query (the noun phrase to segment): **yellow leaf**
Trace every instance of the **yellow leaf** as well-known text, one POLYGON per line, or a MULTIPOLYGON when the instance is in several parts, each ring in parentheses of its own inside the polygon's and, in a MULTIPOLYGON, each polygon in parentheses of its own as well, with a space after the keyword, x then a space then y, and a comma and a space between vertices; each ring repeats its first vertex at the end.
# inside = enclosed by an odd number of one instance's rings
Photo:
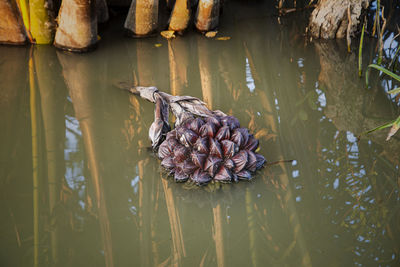
POLYGON ((176 37, 174 33, 176 32, 174 31, 169 30, 167 31, 163 31, 160 33, 162 37, 166 38, 167 39, 171 39, 176 37))
POLYGON ((215 39, 217 40, 224 41, 229 40, 232 38, 228 36, 223 36, 225 37, 219 37, 215 39))
POLYGON ((218 31, 210 31, 206 33, 205 36, 205 37, 209 38, 213 38, 217 35, 218 31))
POLYGON ((156 48, 157 46, 157 48, 162 46, 162 44, 160 43, 158 43, 154 45, 156 48))

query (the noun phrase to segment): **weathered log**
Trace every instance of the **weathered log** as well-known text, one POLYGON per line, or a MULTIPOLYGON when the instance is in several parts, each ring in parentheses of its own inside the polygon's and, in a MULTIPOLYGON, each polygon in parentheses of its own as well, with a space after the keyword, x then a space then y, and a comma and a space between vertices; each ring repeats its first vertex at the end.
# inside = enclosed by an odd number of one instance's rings
POLYGON ((188 0, 176 0, 173 10, 171 14, 169 25, 169 30, 176 31, 182 34, 187 28, 189 24, 190 18, 190 4, 188 0))
POLYGON ((220 6, 221 2, 220 0, 199 0, 198 6, 196 14, 195 23, 196 29, 200 31, 201 32, 205 32, 210 31, 216 29, 219 23, 220 6))
POLYGON ((88 0, 63 0, 59 13, 58 19, 59 25, 56 33, 54 45, 58 48, 65 50, 76 52, 85 52, 91 50, 97 44, 97 19, 95 7, 96 2, 88 0))
POLYGON ((313 38, 324 39, 345 38, 347 34, 353 37, 360 23, 360 17, 362 13, 362 10, 367 8, 369 4, 369 0, 345 0, 341 1, 319 0, 317 5, 310 17, 309 27, 308 30, 313 38), (349 20, 347 13, 350 7, 351 19, 349 20))
POLYGON ((26 35, 23 24, 22 19, 19 15, 18 10, 16 4, 14 0, 2 0, 0 3, 0 43, 11 44, 24 44, 26 41, 26 35))
POLYGON ((158 24, 158 16, 159 2, 155 0, 132 0, 131 4, 124 26, 127 31, 128 35, 136 37, 145 37, 153 34, 157 30, 158 24))

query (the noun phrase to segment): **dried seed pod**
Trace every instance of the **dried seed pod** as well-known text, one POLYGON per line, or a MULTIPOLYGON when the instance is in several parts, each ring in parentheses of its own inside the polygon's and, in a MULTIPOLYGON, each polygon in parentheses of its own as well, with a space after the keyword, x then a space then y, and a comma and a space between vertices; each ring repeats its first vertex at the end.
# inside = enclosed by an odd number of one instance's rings
POLYGON ((169 138, 171 139, 169 139, 163 142, 167 142, 169 148, 171 152, 172 152, 177 145, 180 145, 178 141, 176 140, 178 139, 169 138))
POLYGON ((236 129, 235 129, 232 134, 231 137, 231 141, 232 141, 240 147, 244 144, 245 140, 241 132, 236 129))
POLYGON ((233 130, 240 127, 240 124, 237 118, 232 116, 225 116, 221 118, 221 123, 224 125, 229 127, 231 131, 232 130, 233 130))
POLYGON ((236 155, 232 157, 232 159, 235 164, 235 173, 240 172, 246 166, 248 159, 248 155, 246 151, 242 150, 241 149, 236 155))
POLYGON ((242 171, 236 173, 239 179, 245 180, 249 180, 253 177, 251 177, 251 173, 250 172, 246 170, 242 170, 242 171))
POLYGON ((257 158, 257 162, 256 167, 257 170, 261 168, 265 163, 266 162, 265 158, 261 155, 257 153, 255 153, 257 158))
POLYGON ((214 177, 215 174, 219 168, 222 163, 222 159, 217 157, 213 156, 210 155, 205 162, 204 166, 204 170, 208 172, 211 177, 214 177))
POLYGON ((198 134, 199 134, 201 126, 205 124, 203 120, 200 118, 196 118, 192 120, 188 127, 193 131, 198 134))
POLYGON ((176 129, 172 130, 171 131, 167 133, 166 138, 166 140, 172 139, 176 139, 176 129))
POLYGON ((204 163, 207 157, 207 155, 196 152, 192 152, 191 157, 193 163, 198 167, 202 169, 204 165, 204 163))
POLYGON ((192 177, 191 177, 194 182, 199 185, 203 185, 206 184, 212 180, 212 179, 208 173, 201 170, 202 169, 197 169, 194 173, 192 177))
POLYGON ((223 154, 222 151, 221 146, 218 141, 214 140, 216 139, 209 138, 209 145, 210 155, 212 155, 216 156, 220 158, 223 158, 223 154))
POLYGON ((257 167, 257 158, 255 153, 251 151, 247 150, 248 157, 248 161, 245 167, 248 170, 252 172, 256 171, 257 167))
POLYGON ((176 146, 173 151, 174 155, 173 160, 174 158, 174 162, 179 163, 184 161, 188 157, 189 153, 189 149, 181 145, 180 146, 176 146))
POLYGON ((215 124, 208 122, 201 126, 200 131, 200 135, 203 137, 214 137, 216 132, 216 128, 215 124))
POLYGON ((234 153, 237 153, 240 147, 233 142, 229 140, 223 140, 221 141, 222 149, 223 153, 226 158, 230 158, 236 154, 234 153))
POLYGON ((204 119, 207 123, 211 123, 213 124, 217 127, 219 128, 221 125, 220 119, 216 116, 209 116, 211 117, 207 117, 204 119))
POLYGON ((259 145, 259 140, 254 137, 253 135, 249 135, 249 138, 247 144, 243 147, 246 149, 254 152, 258 147, 259 145))
POLYGON ((228 126, 224 126, 220 128, 219 129, 215 137, 215 139, 217 139, 219 141, 227 139, 231 138, 230 137, 230 131, 228 126))
POLYGON ((185 129, 182 136, 180 138, 181 143, 185 145, 187 147, 193 146, 199 137, 196 133, 189 129, 185 129))
POLYGON ((175 169, 174 178, 176 182, 186 182, 188 180, 189 176, 189 175, 184 172, 181 168, 177 168, 175 169))
POLYGON ((165 168, 169 170, 172 170, 175 166, 175 164, 172 157, 168 156, 170 157, 166 157, 161 161, 161 165, 165 168))
POLYGON ((172 151, 171 152, 170 147, 167 141, 163 141, 159 147, 158 152, 158 156, 160 159, 164 159, 165 157, 170 156, 172 151))
POLYGON ((226 167, 222 166, 218 171, 214 177, 214 181, 215 180, 222 182, 229 182, 231 181, 233 176, 232 175, 231 173, 226 167))
POLYGON ((193 174, 193 172, 199 167, 195 165, 194 164, 190 159, 188 159, 183 162, 179 164, 179 166, 183 171, 184 173, 188 175, 193 174))
POLYGON ((203 154, 207 154, 209 153, 208 142, 208 137, 201 137, 199 138, 198 138, 194 146, 194 149, 203 154))
POLYGON ((235 168, 235 165, 232 159, 226 159, 224 163, 224 165, 227 169, 231 170, 235 168))
POLYGON ((250 135, 247 128, 238 128, 235 130, 241 133, 243 138, 243 142, 241 146, 239 147, 242 148, 243 148, 245 144, 249 143, 248 142, 249 136, 250 135))

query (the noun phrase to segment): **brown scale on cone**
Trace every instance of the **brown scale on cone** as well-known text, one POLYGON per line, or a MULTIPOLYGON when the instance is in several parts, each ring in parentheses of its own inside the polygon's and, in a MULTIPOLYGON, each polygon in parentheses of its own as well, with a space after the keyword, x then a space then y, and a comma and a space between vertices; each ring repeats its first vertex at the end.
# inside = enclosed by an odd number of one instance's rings
MULTIPOLYGON (((161 164, 169 173, 173 175, 176 182, 185 182, 189 180, 199 185, 204 185, 212 181, 227 182, 242 180, 250 180, 253 173, 263 167, 266 161, 264 157, 256 152, 260 142, 245 128, 241 128, 237 118, 227 115, 220 111, 210 111, 201 100, 190 96, 173 96, 160 91, 154 87, 131 87, 127 88, 123 86, 122 89, 126 89, 133 93, 154 103, 160 103, 160 97, 163 101, 163 111, 168 107, 177 118, 174 130, 165 133, 165 127, 154 127, 149 135, 154 149, 161 160, 161 164)), ((168 116, 165 112, 155 112, 155 120, 168 125, 168 116)))

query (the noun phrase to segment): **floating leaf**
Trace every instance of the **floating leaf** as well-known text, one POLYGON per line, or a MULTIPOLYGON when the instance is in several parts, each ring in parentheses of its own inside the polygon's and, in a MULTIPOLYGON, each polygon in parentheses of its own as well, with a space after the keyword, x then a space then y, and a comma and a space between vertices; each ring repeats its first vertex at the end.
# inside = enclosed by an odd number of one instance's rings
POLYGON ((174 33, 175 33, 175 31, 169 30, 165 31, 163 31, 160 33, 162 37, 163 37, 167 39, 171 39, 176 37, 174 33))
POLYGON ((223 41, 229 40, 232 38, 228 36, 223 36, 225 37, 217 37, 216 40, 223 41))
POLYGON ((391 137, 399 130, 400 126, 400 115, 394 122, 392 128, 390 130, 386 139, 386 141, 390 140, 391 137))
POLYGON ((217 35, 218 31, 210 31, 206 33, 205 32, 205 37, 209 38, 213 38, 217 35))
POLYGON ((161 43, 157 43, 153 46, 157 47, 157 48, 162 46, 162 44, 161 43))

